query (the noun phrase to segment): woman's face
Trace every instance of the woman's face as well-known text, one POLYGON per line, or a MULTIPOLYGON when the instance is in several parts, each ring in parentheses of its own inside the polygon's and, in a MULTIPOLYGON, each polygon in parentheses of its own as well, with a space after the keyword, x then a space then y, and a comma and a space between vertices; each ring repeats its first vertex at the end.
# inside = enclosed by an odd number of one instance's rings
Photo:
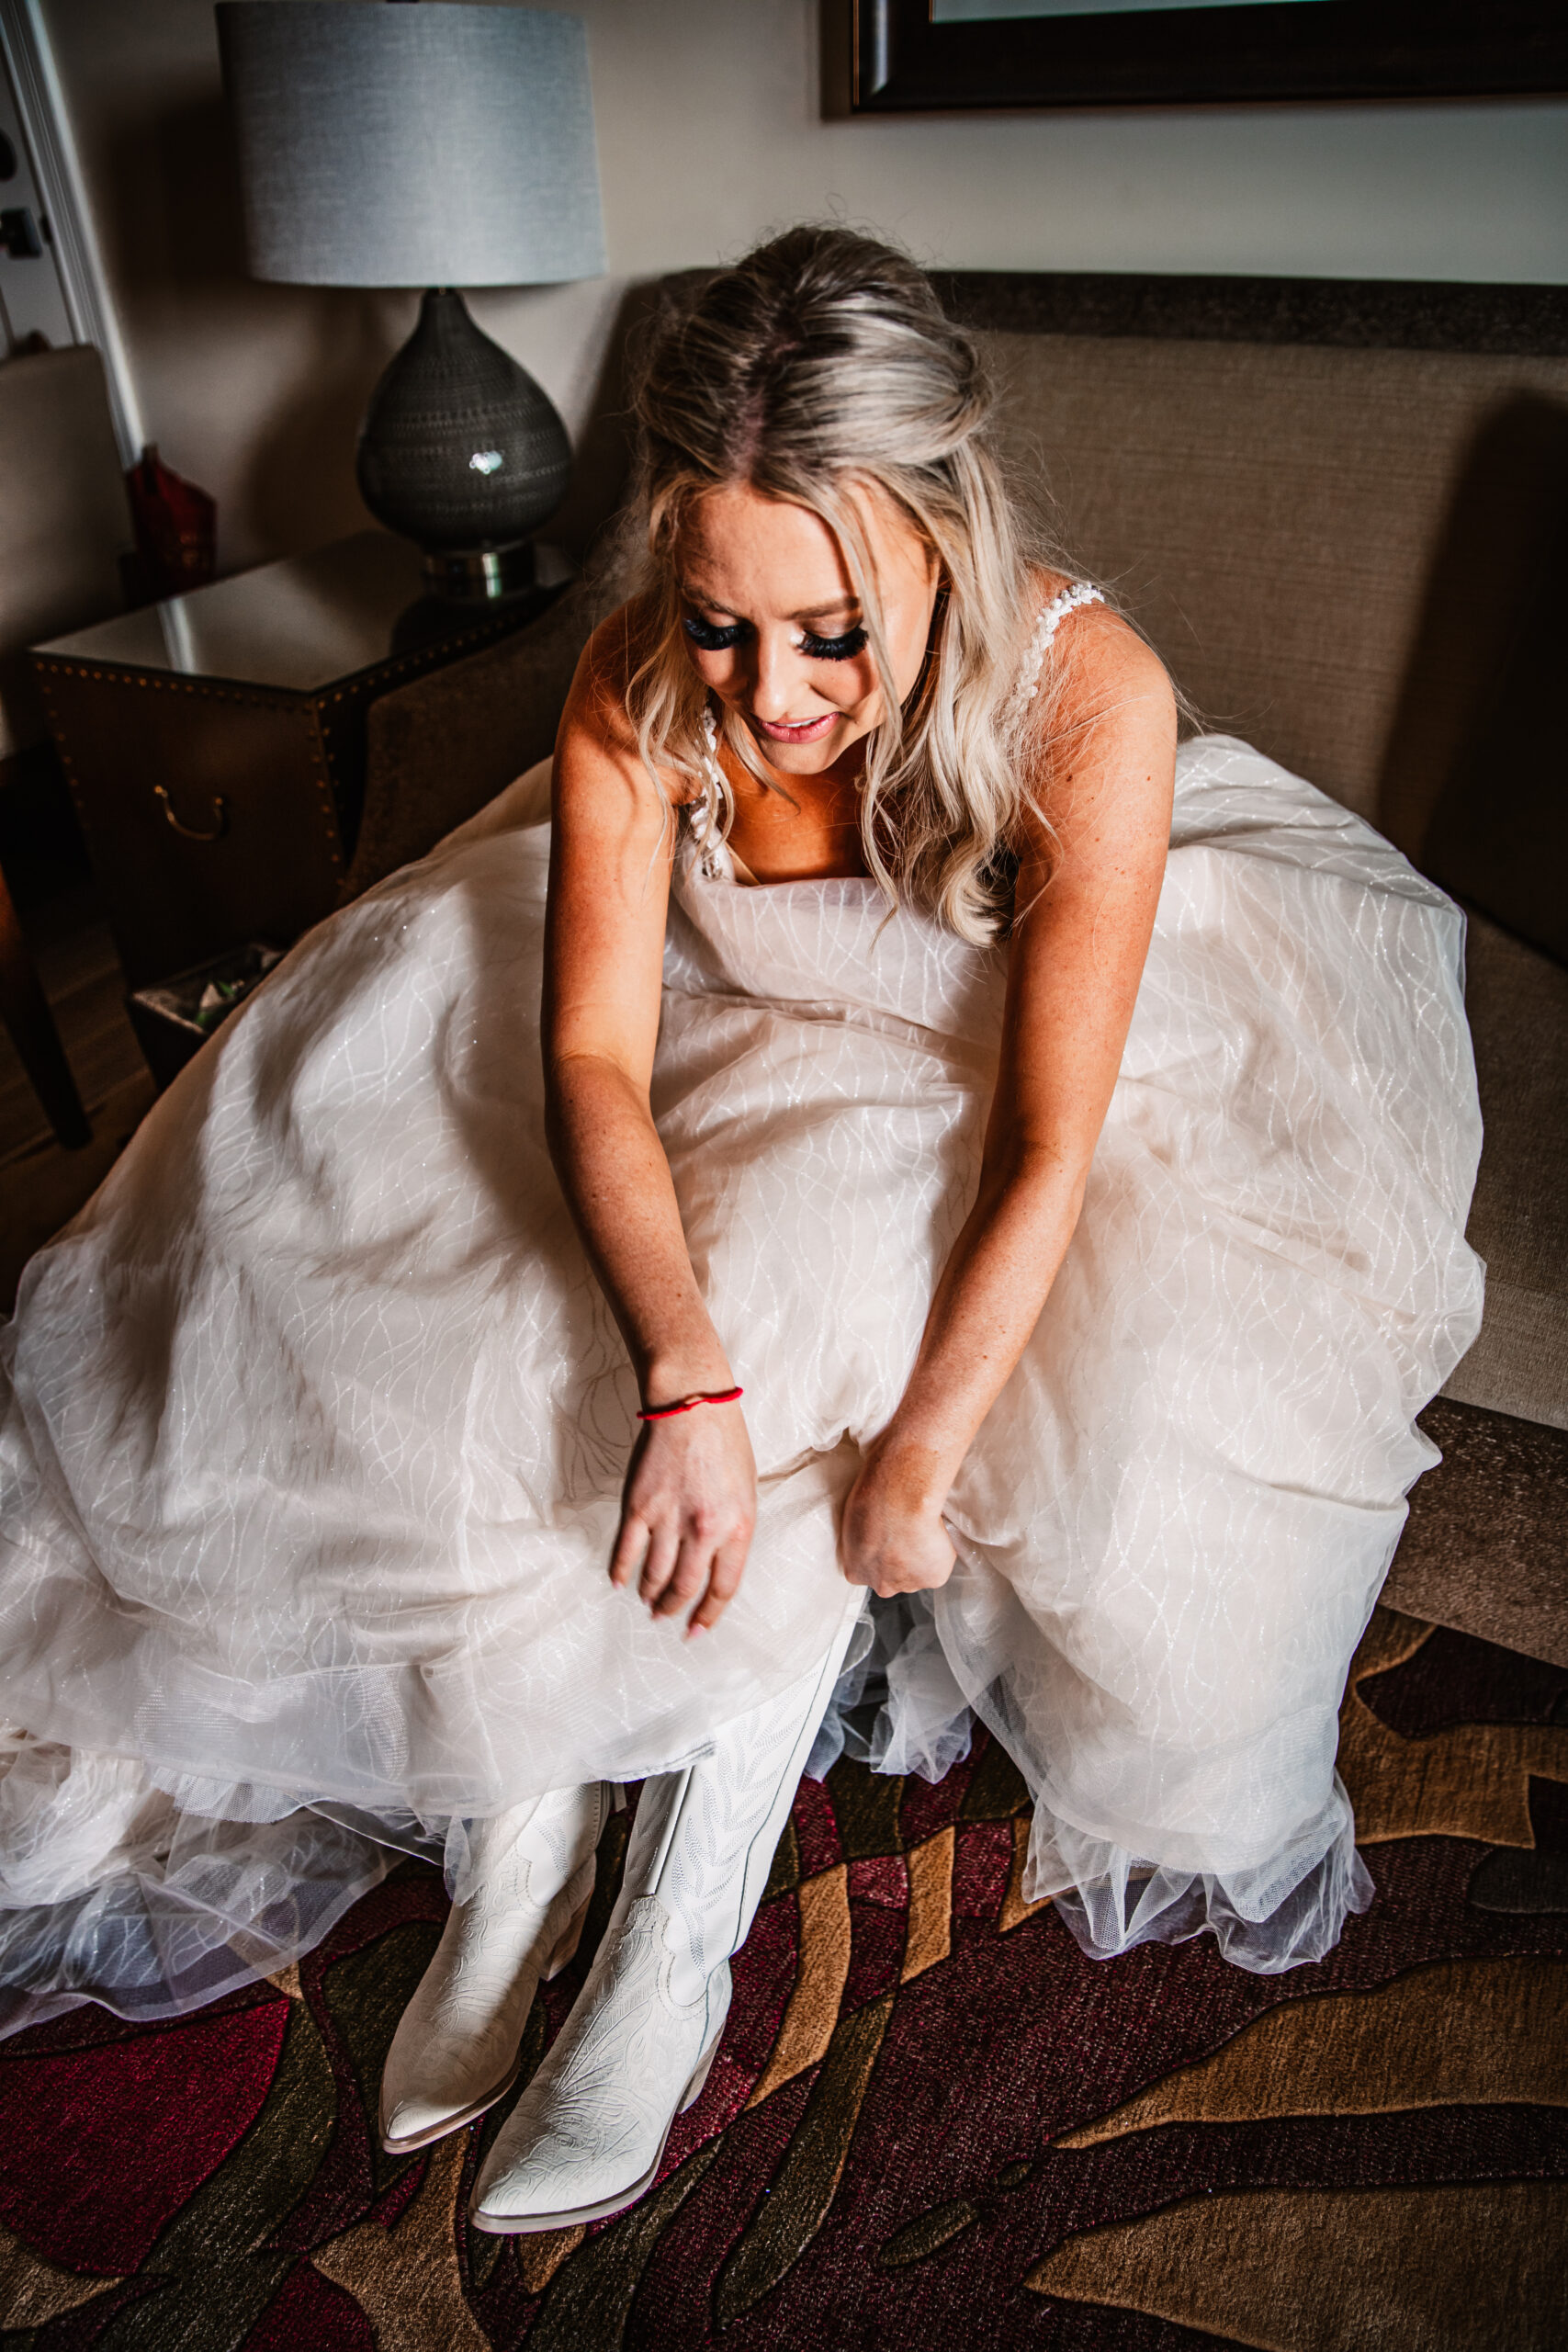
MULTIPOLYGON (((749 725, 767 763, 784 774, 820 775, 839 763, 882 719, 882 695, 847 567, 835 535, 815 513, 741 487, 726 487, 694 503, 676 542, 675 558, 691 661, 703 682, 749 725)), ((925 657, 937 585, 936 560, 886 500, 863 495, 859 513, 873 562, 893 673, 901 700, 914 689, 925 657)))

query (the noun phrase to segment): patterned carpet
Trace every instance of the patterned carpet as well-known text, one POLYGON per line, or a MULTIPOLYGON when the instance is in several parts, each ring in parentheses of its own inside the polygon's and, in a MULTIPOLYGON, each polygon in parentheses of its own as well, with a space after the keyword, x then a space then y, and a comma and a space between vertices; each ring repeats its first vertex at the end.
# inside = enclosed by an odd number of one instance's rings
MULTIPOLYGON (((850 1764, 804 1789, 737 1976, 731 2023, 704 2096, 677 2127, 659 2185, 631 2214, 591 2229, 510 2242, 470 2234, 461 2217, 478 2158, 505 2112, 417 2157, 384 2158, 371 2134, 381 2053, 436 1939, 445 1902, 436 1874, 411 1861, 360 1904, 298 1972, 174 2026, 138 2031, 86 2008, 0 2047, 0 2343, 10 2352, 927 2352, 927 2346, 1163 2352, 1235 2344, 1280 2352, 1558 2352, 1568 2324, 1568 1672, 1380 1610, 1357 1658, 1340 1751, 1379 1898, 1325 1963, 1269 1980, 1227 1968, 1207 1939, 1100 1965, 1084 1960, 1053 1912, 1021 1903, 1022 1789, 1004 1754, 985 1742, 938 1787, 878 1780, 850 1764)), ((525 2064, 536 2064, 576 1989, 571 1971, 535 2006, 525 2064)), ((606 1831, 592 1936, 611 1898, 626 1816, 606 1831)))

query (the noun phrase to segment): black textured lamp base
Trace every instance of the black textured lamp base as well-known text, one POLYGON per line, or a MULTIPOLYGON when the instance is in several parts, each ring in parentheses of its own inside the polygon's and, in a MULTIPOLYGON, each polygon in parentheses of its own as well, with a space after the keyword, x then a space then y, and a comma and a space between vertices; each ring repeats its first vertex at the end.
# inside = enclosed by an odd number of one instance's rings
POLYGON ((427 576, 447 598, 481 602, 531 584, 517 566, 527 560, 527 541, 559 503, 567 487, 571 452, 563 424, 542 387, 474 323, 458 292, 443 288, 425 292, 414 332, 390 363, 371 396, 359 443, 356 469, 359 490, 372 515, 387 528, 414 540, 425 553, 427 576))

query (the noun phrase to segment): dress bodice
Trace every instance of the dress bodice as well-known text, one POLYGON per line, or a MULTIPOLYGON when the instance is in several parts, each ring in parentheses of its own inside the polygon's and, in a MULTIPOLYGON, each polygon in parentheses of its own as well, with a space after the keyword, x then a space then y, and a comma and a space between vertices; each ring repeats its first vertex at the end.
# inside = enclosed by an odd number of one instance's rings
POLYGON ((1005 947, 974 948, 916 910, 892 910, 872 880, 851 876, 738 888, 723 870, 710 871, 695 847, 680 858, 673 881, 664 967, 665 994, 744 998, 835 1022, 891 1019, 993 1048, 999 1037, 1006 970, 1005 947))

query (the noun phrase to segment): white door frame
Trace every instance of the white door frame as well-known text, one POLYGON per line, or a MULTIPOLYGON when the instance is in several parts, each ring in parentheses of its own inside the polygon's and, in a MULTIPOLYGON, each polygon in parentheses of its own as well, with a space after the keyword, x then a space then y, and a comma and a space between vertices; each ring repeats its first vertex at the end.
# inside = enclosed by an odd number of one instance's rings
POLYGON ((122 462, 128 467, 141 456, 145 438, 143 424, 92 223, 91 209, 40 0, 0 0, 0 44, 51 234, 53 250, 75 341, 97 347, 104 364, 110 409, 122 462))

